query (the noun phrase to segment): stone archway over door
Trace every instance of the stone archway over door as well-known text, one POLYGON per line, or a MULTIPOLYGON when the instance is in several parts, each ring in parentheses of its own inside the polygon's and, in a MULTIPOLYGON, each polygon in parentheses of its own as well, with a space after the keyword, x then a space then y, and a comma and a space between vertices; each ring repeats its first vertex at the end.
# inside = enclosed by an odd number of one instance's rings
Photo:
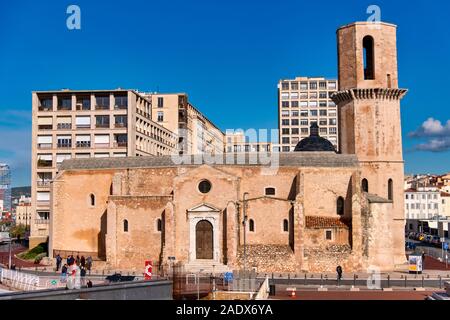
POLYGON ((214 248, 213 235, 213 226, 208 220, 202 220, 196 224, 196 259, 213 259, 214 248))

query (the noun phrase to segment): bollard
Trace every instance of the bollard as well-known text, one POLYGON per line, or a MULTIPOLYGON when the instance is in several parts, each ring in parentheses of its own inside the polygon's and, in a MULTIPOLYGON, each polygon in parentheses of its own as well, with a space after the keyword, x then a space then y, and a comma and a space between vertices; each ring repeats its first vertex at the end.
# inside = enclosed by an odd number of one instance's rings
POLYGON ((439 276, 439 287, 441 290, 442 286, 442 278, 440 274, 439 276))
POLYGON ((422 274, 422 282, 421 280, 422 286, 420 287, 424 288, 424 277, 422 274))
POLYGON ((356 274, 354 274, 354 275, 353 279, 354 277, 353 286, 356 287, 356 274))
POLYGON ((305 272, 304 277, 304 285, 308 284, 307 283, 307 276, 305 272))
POLYGON ((404 284, 405 289, 407 286, 407 277, 405 274, 405 278, 403 279, 405 279, 404 284))
POLYGON ((321 273, 321 286, 323 286, 323 275, 321 273))
POLYGON ((387 287, 390 288, 390 274, 388 274, 387 279, 387 287))

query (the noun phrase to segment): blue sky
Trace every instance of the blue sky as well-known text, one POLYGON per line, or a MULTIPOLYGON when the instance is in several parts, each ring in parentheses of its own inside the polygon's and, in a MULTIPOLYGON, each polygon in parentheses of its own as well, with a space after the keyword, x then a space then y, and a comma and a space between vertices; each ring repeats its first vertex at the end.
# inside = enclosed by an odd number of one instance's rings
POLYGON ((13 169, 13 186, 30 185, 31 90, 135 88, 144 91, 187 92, 192 102, 223 130, 230 128, 277 128, 277 81, 281 78, 290 78, 299 75, 337 77, 335 31, 339 26, 355 21, 368 20, 367 7, 373 3, 381 7, 381 20, 398 24, 398 41, 400 86, 408 88, 409 93, 402 103, 402 128, 407 172, 444 172, 450 170, 450 121, 448 97, 450 44, 449 35, 450 5, 448 1, 366 1, 362 0, 320 1, 247 1, 227 0, 189 1, 185 0, 159 1, 79 1, 4 1, 0 5, 0 162, 9 162, 13 169), (81 30, 69 30, 66 26, 66 9, 71 3, 81 7, 81 30))

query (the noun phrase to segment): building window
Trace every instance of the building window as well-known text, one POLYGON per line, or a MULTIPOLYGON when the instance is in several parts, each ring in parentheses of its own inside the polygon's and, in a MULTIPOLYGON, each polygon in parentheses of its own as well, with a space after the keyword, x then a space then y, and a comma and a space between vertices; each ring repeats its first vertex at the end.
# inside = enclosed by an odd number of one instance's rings
POLYGON ((128 220, 124 219, 123 222, 123 226, 124 232, 128 232, 129 229, 128 220))
POLYGON ((255 226, 254 221, 255 220, 251 219, 249 221, 249 230, 250 232, 254 232, 255 230, 255 226))
POLYGON ((282 107, 285 108, 289 108, 289 101, 282 101, 282 107))
POLYGON ((342 197, 338 197, 337 202, 337 214, 341 216, 344 215, 344 198, 342 197))
POLYGON ((164 120, 164 113, 162 112, 158 112, 157 115, 157 121, 159 122, 163 122, 164 120))
POLYGON ((363 40, 363 46, 364 76, 364 80, 374 80, 375 78, 374 67, 374 41, 372 37, 370 36, 366 36, 363 40))
POLYGON ((95 196, 94 194, 90 194, 90 206, 93 206, 91 207, 95 206, 95 196))
POLYGON ((289 82, 282 82, 282 90, 289 90, 289 82))
POLYGON ((326 230, 325 233, 326 233, 325 236, 326 240, 332 240, 332 231, 330 230, 326 230))
POLYGON ((267 195, 274 196, 276 192, 275 188, 271 187, 267 187, 266 189, 265 187, 265 195, 267 195))
POLYGON ((289 230, 289 224, 287 219, 284 219, 283 222, 283 230, 284 232, 288 232, 289 230))
POLYGON ((162 221, 161 219, 157 219, 157 231, 160 232, 162 231, 162 221))
POLYGON ((164 98, 162 97, 158 97, 158 108, 163 108, 164 104, 164 98))
POLYGON ((364 178, 363 180, 362 178, 362 189, 364 192, 368 192, 368 180, 364 178))
POLYGON ((392 201, 393 201, 393 181, 394 180, 390 179, 388 181, 388 199, 392 201))
POLYGON ((204 194, 209 193, 212 187, 210 181, 206 180, 202 180, 199 184, 198 187, 199 191, 204 194))

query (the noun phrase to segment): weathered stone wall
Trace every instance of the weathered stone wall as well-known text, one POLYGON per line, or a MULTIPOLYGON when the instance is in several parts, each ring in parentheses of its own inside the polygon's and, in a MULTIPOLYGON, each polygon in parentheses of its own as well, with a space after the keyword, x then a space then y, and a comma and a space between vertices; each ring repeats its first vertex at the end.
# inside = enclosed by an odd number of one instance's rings
POLYGON ((51 231, 50 252, 54 249, 61 250, 87 252, 97 253, 103 244, 99 240, 102 236, 100 233, 102 229, 102 218, 106 217, 107 202, 114 173, 112 170, 90 170, 86 171, 65 172, 57 178, 53 184, 52 201, 52 210, 50 216, 51 231), (95 195, 95 205, 91 207, 90 194, 95 195))
POLYGON ((305 246, 310 248, 319 247, 323 248, 327 247, 331 245, 350 245, 349 236, 350 236, 348 228, 335 228, 329 227, 331 228, 315 228, 313 229, 307 228, 304 230, 305 236, 305 246), (327 241, 326 237, 326 231, 328 230, 332 232, 332 239, 327 241))
POLYGON ((164 235, 164 229, 158 232, 157 225, 157 219, 165 219, 165 206, 171 197, 139 196, 114 196, 109 199, 116 205, 116 239, 117 243, 116 258, 117 265, 128 270, 133 270, 141 271, 144 267, 145 260, 151 260, 156 267, 162 258, 162 254, 164 235), (124 220, 128 220, 128 231, 124 232, 124 220))

